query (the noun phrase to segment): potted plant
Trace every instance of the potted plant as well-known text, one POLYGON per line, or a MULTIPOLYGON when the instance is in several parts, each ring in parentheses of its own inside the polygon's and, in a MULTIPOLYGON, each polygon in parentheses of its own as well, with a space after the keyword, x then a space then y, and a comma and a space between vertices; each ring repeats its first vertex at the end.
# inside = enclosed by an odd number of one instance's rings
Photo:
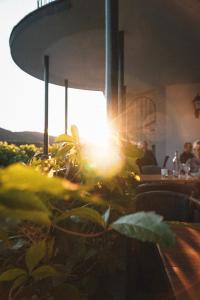
POLYGON ((118 173, 108 177, 98 173, 95 168, 88 167, 90 162, 83 154, 81 144, 75 127, 71 136, 63 136, 58 138, 61 144, 57 146, 52 158, 45 161, 39 161, 33 160, 34 167, 21 165, 13 165, 0 171, 0 212, 2 227, 1 238, 3 242, 0 256, 5 261, 1 268, 0 281, 4 282, 4 287, 9 289, 5 299, 85 299, 110 299, 117 294, 122 294, 125 287, 127 260, 127 239, 133 238, 139 240, 171 245, 174 241, 174 236, 161 216, 154 213, 134 212, 134 182, 138 178, 133 171, 134 161, 138 155, 137 149, 130 143, 122 143, 122 154, 125 162, 118 173), (67 170, 64 174, 67 178, 58 178, 53 175, 67 165, 67 170), (113 279, 117 285, 119 289, 113 288, 113 279))

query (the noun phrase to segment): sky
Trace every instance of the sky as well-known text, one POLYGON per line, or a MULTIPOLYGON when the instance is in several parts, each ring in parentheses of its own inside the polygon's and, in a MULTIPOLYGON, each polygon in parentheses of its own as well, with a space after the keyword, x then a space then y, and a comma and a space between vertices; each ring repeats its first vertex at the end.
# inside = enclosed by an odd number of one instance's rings
MULTIPOLYGON (((0 127, 14 131, 38 131, 43 132, 44 128, 44 83, 21 70, 14 62, 10 54, 9 41, 10 34, 14 26, 27 14, 37 8, 37 0, 0 0, 0 127)), ((106 102, 103 93, 98 92, 69 89, 69 102, 68 107, 69 117, 68 127, 72 124, 76 124, 79 128, 81 134, 86 137, 94 135, 104 124, 106 119, 106 102)), ((58 135, 64 132, 64 88, 50 84, 49 95, 49 135, 58 135)))

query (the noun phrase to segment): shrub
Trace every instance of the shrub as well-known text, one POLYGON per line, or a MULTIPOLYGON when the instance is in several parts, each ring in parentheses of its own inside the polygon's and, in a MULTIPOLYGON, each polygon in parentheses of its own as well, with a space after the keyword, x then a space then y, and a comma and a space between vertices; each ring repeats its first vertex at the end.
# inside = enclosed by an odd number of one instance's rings
POLYGON ((41 150, 34 145, 25 145, 17 146, 13 144, 9 144, 6 142, 1 142, 0 140, 0 167, 5 167, 11 164, 18 162, 28 163, 33 156, 37 152, 41 150))

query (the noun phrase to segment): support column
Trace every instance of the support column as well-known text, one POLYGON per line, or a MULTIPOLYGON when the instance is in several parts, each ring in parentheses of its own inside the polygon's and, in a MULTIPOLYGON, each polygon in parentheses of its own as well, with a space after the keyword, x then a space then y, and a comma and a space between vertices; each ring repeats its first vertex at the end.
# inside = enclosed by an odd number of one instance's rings
POLYGON ((65 80, 65 134, 67 134, 68 124, 68 80, 65 80))
POLYGON ((125 95, 124 94, 125 89, 124 84, 124 31, 120 31, 119 34, 119 40, 118 59, 119 68, 118 77, 118 104, 119 126, 120 131, 124 134, 125 132, 125 126, 124 124, 126 115, 125 114, 126 112, 124 108, 125 95))
POLYGON ((105 95, 107 102, 107 108, 108 116, 111 120, 116 117, 118 113, 118 31, 119 33, 118 26, 119 4, 119 0, 105 0, 105 95))
POLYGON ((127 87, 124 84, 123 89, 123 98, 122 109, 123 111, 122 126, 125 140, 126 139, 128 138, 128 113, 127 98, 126 93, 127 95, 126 89, 127 91, 127 87))
POLYGON ((48 118, 49 94, 49 56, 44 56, 44 74, 45 92, 45 116, 44 133, 44 144, 43 149, 44 155, 48 155, 48 145, 49 141, 48 132, 48 118))

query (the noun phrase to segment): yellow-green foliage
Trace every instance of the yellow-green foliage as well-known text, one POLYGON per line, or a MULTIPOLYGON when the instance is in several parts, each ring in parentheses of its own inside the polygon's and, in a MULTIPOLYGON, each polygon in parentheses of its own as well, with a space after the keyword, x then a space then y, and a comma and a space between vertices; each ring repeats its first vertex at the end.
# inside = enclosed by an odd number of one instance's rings
POLYGON ((17 162, 21 162, 25 163, 29 162, 36 152, 41 151, 41 150, 34 145, 25 145, 17 146, 13 144, 9 144, 6 142, 1 142, 0 140, 0 167, 4 167, 17 162))
POLYGON ((28 162, 38 149, 34 145, 17 147, 6 143, 0 143, 0 163, 2 160, 2 166, 11 165, 5 168, 0 169, 0 219, 1 225, 0 238, 9 249, 11 255, 6 258, 6 262, 0 271, 0 281, 13 282, 9 294, 9 299, 23 299, 23 290, 30 289, 32 295, 39 299, 48 299, 55 295, 55 299, 81 299, 80 294, 84 291, 90 293, 86 280, 90 283, 95 281, 93 290, 98 283, 99 267, 107 270, 117 271, 120 265, 119 256, 117 250, 118 233, 131 238, 168 245, 174 244, 174 237, 168 225, 164 222, 162 217, 157 215, 153 212, 135 212, 125 202, 132 203, 134 194, 134 183, 135 175, 138 171, 135 162, 141 154, 135 145, 127 142, 120 142, 124 164, 119 173, 110 178, 97 176, 94 170, 87 168, 88 164, 81 150, 83 146, 80 142, 77 128, 73 127, 72 136, 64 135, 57 138, 57 144, 50 147, 51 156, 45 159, 33 158, 29 166, 24 164, 11 164, 17 161, 28 162), (65 171, 65 179, 53 176, 63 167, 65 171), (13 246, 13 238, 20 245, 19 258, 13 246), (64 298, 59 297, 62 289, 64 298), (38 284, 43 279, 45 289, 42 284, 38 284), (52 284, 52 277, 57 285, 52 284))
POLYGON ((153 212, 140 212, 134 213, 129 211, 127 215, 116 207, 116 199, 118 194, 123 193, 120 197, 125 195, 123 191, 114 195, 110 201, 106 198, 107 192, 102 200, 101 189, 96 192, 94 185, 72 183, 64 179, 47 176, 32 167, 20 164, 15 164, 0 170, 0 219, 3 229, 0 233, 0 238, 10 250, 11 255, 6 258, 6 262, 0 272, 0 281, 13 282, 9 292, 9 299, 28 299, 21 297, 28 287, 32 295, 39 295, 37 299, 50 299, 46 297, 57 294, 62 288, 64 283, 64 298, 58 296, 54 299, 79 299, 82 288, 77 282, 83 282, 87 279, 92 281, 97 273, 96 282, 98 282, 99 267, 103 266, 114 271, 119 263, 119 258, 115 242, 118 233, 131 238, 168 245, 174 244, 174 237, 168 225, 164 222, 162 217, 157 215, 153 212), (12 245, 13 237, 21 246, 18 256, 12 245), (57 287, 51 282, 55 276, 58 283, 57 287), (21 226, 20 234, 17 230, 21 226), (40 298, 42 292, 45 297, 40 298), (39 283, 42 279, 43 284, 39 283), (42 288, 44 283, 45 289, 42 288))

